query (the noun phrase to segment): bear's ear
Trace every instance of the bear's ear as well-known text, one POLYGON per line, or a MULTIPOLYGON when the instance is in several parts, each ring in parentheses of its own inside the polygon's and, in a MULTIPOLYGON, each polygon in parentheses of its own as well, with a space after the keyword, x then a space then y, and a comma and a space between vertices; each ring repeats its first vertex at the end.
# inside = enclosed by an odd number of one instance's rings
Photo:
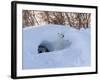
POLYGON ((62 35, 64 33, 57 33, 58 35, 62 35))

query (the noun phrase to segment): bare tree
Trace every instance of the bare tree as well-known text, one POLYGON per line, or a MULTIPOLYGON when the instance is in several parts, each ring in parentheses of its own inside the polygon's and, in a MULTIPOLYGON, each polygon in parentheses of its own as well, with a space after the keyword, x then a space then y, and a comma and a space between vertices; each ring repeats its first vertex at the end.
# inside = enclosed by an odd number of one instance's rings
POLYGON ((75 28, 79 29, 83 27, 83 28, 87 28, 90 27, 91 18, 91 14, 89 13, 81 13, 67 12, 61 12, 47 11, 43 11, 29 10, 23 10, 22 14, 23 16, 23 27, 27 26, 31 26, 43 24, 55 24, 64 25, 68 25, 75 28))

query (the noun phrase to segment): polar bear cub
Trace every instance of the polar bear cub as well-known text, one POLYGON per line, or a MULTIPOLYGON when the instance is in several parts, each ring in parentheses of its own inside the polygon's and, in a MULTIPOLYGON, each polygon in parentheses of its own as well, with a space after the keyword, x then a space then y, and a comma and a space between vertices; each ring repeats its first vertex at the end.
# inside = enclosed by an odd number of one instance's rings
POLYGON ((62 33, 57 33, 55 44, 55 50, 60 50, 64 48, 64 34, 62 33))

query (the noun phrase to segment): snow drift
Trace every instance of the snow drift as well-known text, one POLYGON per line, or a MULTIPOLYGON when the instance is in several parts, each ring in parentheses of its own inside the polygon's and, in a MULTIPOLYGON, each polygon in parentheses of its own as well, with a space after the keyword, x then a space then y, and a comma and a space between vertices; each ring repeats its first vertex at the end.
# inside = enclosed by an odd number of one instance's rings
POLYGON ((76 67, 85 66, 89 66, 91 62, 90 59, 91 54, 90 45, 91 40, 90 33, 90 29, 83 29, 79 30, 72 28, 68 26, 57 25, 49 24, 48 25, 40 26, 36 28, 31 27, 23 28, 23 54, 22 59, 23 59, 22 63, 23 65, 23 69, 27 69, 42 68, 47 68, 70 67, 76 67), (41 44, 45 44, 50 50, 49 52, 45 52, 40 54, 38 54, 38 46, 41 44), (63 34, 64 36, 65 37, 61 38, 62 36, 59 36, 58 33, 63 34))

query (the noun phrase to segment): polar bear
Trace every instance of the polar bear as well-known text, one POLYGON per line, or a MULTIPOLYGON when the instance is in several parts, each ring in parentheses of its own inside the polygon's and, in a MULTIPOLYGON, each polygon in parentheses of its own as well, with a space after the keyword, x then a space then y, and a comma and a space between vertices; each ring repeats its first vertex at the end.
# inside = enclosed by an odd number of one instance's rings
POLYGON ((60 50, 64 48, 64 34, 62 33, 57 33, 55 44, 55 50, 60 50))
POLYGON ((57 33, 57 35, 55 37, 55 41, 51 42, 45 40, 43 41, 42 42, 38 47, 38 53, 50 52, 53 51, 60 50, 64 48, 64 41, 63 37, 64 39, 64 34, 62 33, 57 33))

